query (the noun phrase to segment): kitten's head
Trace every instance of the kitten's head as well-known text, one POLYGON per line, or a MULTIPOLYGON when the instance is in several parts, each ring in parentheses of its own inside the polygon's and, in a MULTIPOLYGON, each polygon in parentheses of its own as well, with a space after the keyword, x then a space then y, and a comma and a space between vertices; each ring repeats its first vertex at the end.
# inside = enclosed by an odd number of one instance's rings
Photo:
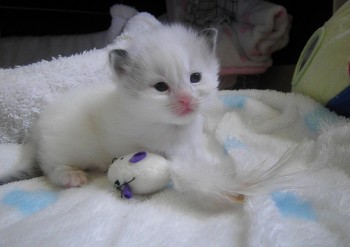
POLYGON ((195 31, 184 27, 180 25, 160 25, 149 32, 145 33, 137 39, 132 40, 127 50, 114 50, 110 52, 110 61, 113 69, 117 77, 117 83, 124 93, 129 95, 131 110, 140 115, 145 119, 153 120, 156 122, 161 122, 179 124, 185 124, 191 122, 198 113, 212 93, 216 93, 218 82, 218 70, 219 66, 215 54, 215 48, 217 32, 215 29, 206 29, 200 32, 195 31))

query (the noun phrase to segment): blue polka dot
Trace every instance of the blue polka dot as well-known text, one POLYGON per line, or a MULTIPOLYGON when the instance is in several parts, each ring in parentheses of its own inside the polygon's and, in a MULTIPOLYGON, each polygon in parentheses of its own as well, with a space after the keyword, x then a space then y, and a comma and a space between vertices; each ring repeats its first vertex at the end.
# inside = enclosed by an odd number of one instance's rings
POLYGON ((244 108, 244 107, 246 103, 247 97, 242 95, 221 95, 220 98, 225 106, 230 109, 240 109, 244 108))
POLYGON ((275 192, 271 195, 273 201, 283 217, 292 217, 297 218, 314 221, 317 219, 316 214, 313 208, 310 203, 304 200, 298 196, 293 193, 289 192, 275 192))
POLYGON ((245 148, 245 144, 241 142, 241 141, 234 137, 227 137, 224 142, 224 146, 225 152, 226 154, 230 153, 228 152, 234 149, 245 148))
POLYGON ((170 181, 166 184, 165 188, 168 189, 174 189, 174 183, 171 181, 170 181))
POLYGON ((1 202, 6 205, 11 206, 17 209, 27 216, 39 211, 47 207, 56 201, 58 196, 58 192, 42 190, 34 191, 15 190, 10 192, 9 192, 3 197, 1 202))
POLYGON ((328 125, 332 125, 337 122, 338 118, 336 114, 331 112, 325 108, 320 106, 316 108, 312 111, 304 115, 304 121, 306 125, 312 132, 318 133, 323 129, 321 128, 328 125))

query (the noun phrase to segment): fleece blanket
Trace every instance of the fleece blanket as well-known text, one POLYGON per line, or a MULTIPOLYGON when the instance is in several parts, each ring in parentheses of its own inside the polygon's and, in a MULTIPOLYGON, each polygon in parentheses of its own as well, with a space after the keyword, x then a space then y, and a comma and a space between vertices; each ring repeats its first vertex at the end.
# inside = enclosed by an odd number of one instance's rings
MULTIPOLYGON (((310 99, 301 95, 291 93, 287 94, 273 91, 243 90, 220 92, 220 97, 205 118, 206 133, 213 143, 207 151, 221 159, 232 161, 226 169, 235 169, 236 177, 229 189, 246 194, 245 201, 241 206, 233 205, 229 208, 214 210, 210 208, 200 207, 187 197, 170 187, 152 195, 134 197, 130 200, 122 199, 104 174, 91 174, 87 185, 80 188, 62 189, 53 186, 43 177, 7 184, 0 187, 0 246, 201 246, 348 246, 350 227, 350 178, 350 124, 348 119, 336 115, 310 99)), ((21 146, 17 144, 24 140, 32 123, 45 105, 59 94, 73 88, 110 81, 107 62, 107 51, 115 47, 126 47, 129 40, 160 23, 151 16, 142 12, 128 22, 123 34, 111 45, 103 49, 90 51, 82 54, 12 69, 0 70, 0 142, 0 173, 16 162, 21 146)))
MULTIPOLYGON (((350 126, 349 121, 336 115, 304 96, 271 91, 244 90, 220 92, 220 100, 213 109, 226 109, 219 114, 208 114, 206 123, 215 124, 212 135, 224 153, 232 159, 232 165, 238 171, 237 179, 242 178, 247 182, 247 174, 253 174, 261 190, 248 194, 243 205, 217 211, 201 207, 171 188, 167 188, 156 194, 145 196, 136 196, 129 200, 122 198, 104 174, 91 174, 89 184, 80 188, 62 189, 54 187, 43 177, 7 184, 0 187, 0 246, 25 246, 29 243, 34 246, 232 246, 348 246, 350 239, 348 234, 350 230, 350 177, 350 126), (284 167, 272 173, 274 166, 284 167), (269 178, 264 175, 270 173, 269 178)), ((21 147, 15 144, 0 144, 1 168, 16 161, 21 147)))

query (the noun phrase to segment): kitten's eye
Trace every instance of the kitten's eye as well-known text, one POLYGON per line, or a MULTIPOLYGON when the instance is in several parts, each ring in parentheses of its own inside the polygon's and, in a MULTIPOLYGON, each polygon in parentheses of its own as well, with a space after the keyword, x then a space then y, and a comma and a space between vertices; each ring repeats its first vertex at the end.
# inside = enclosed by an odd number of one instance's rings
POLYGON ((192 83, 196 83, 200 81, 201 79, 201 74, 197 72, 190 75, 190 82, 192 83))
POLYGON ((158 91, 163 92, 168 90, 169 88, 169 86, 164 82, 160 82, 156 83, 153 87, 158 91))

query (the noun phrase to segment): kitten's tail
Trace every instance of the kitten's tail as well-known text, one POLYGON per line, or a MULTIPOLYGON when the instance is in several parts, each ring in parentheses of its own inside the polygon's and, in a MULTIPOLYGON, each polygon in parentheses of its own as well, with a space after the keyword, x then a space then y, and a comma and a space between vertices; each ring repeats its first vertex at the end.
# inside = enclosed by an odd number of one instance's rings
POLYGON ((35 144, 30 142, 20 146, 16 145, 11 146, 7 145, 7 153, 11 153, 11 155, 18 156, 18 159, 13 161, 13 157, 9 158, 10 157, 1 157, 0 184, 1 185, 20 180, 28 179, 42 175, 42 171, 38 165, 35 161, 35 144))
POLYGON ((304 145, 300 147, 296 146, 288 149, 279 157, 275 159, 268 159, 262 162, 258 162, 254 168, 244 173, 239 173, 233 168, 231 159, 229 159, 220 163, 220 166, 213 165, 209 162, 190 162, 190 166, 182 167, 187 162, 177 162, 176 160, 171 168, 172 174, 172 179, 176 188, 185 194, 190 195, 190 199, 198 202, 202 204, 213 206, 217 208, 234 203, 240 204, 244 202, 244 197, 267 194, 277 190, 289 189, 297 187, 296 179, 301 175, 315 168, 308 168, 298 161, 296 157, 300 156, 303 148, 307 150, 304 145), (210 203, 202 203, 205 199, 210 200, 210 203))

